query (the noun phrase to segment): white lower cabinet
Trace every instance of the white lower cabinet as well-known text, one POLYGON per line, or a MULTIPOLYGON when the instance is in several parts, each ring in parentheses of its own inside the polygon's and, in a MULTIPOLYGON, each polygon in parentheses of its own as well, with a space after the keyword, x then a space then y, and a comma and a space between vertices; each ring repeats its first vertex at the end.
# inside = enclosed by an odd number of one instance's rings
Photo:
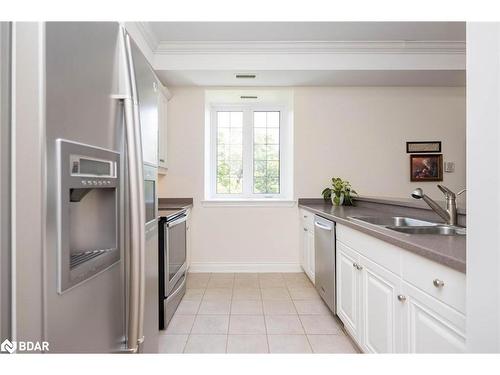
POLYGON ((413 353, 461 353, 465 352, 465 316, 452 308, 444 304, 411 285, 403 281, 402 292, 406 297, 406 324, 404 328, 405 332, 404 336, 407 340, 408 348, 408 352, 413 353))
POLYGON ((315 261, 314 238, 314 214, 308 211, 301 209, 300 212, 300 229, 301 243, 300 254, 301 266, 306 274, 314 285, 315 281, 315 261))
MULTIPOLYGON (((369 249, 365 248, 360 251, 351 247, 358 243, 369 244, 365 234, 359 233, 363 241, 351 236, 358 236, 357 232, 351 230, 343 232, 342 226, 336 225, 341 234, 341 238, 351 246, 337 240, 336 254, 337 268, 337 314, 344 324, 346 329, 364 352, 371 353, 453 353, 465 351, 465 316, 459 311, 404 279, 400 268, 394 266, 394 262, 390 262, 391 270, 361 254, 369 254, 369 249)), ((425 262, 421 262, 419 272, 432 278, 436 276, 436 266, 445 267, 434 263, 429 271, 425 266, 425 262)), ((399 250, 391 245, 387 244, 389 252, 399 251, 404 252, 403 248, 399 250)), ((379 242, 374 248, 380 247, 383 242, 374 238, 371 240, 379 242)), ((444 269, 441 274, 447 274, 444 269)), ((393 259, 392 255, 386 259, 393 259)))
POLYGON ((360 319, 359 272, 355 266, 359 260, 359 256, 341 243, 337 241, 336 264, 336 272, 337 288, 336 292, 337 298, 337 314, 344 324, 345 329, 350 333, 353 338, 359 337, 360 330, 359 325, 360 319))
POLYGON ((361 306, 363 327, 363 331, 361 337, 361 346, 366 352, 375 353, 395 353, 404 352, 404 348, 401 329, 404 312, 404 305, 397 299, 400 298, 401 281, 398 276, 361 256, 359 267, 361 272, 361 306))

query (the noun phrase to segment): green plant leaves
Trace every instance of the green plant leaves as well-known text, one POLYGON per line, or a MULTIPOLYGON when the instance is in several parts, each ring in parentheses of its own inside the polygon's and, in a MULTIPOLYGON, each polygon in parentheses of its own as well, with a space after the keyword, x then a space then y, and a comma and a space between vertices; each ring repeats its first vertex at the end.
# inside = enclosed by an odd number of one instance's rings
POLYGON ((332 184, 332 188, 325 188, 322 192, 323 197, 326 201, 332 199, 332 195, 335 204, 338 205, 342 204, 346 206, 350 206, 354 205, 352 195, 359 195, 351 186, 350 182, 339 177, 333 177, 331 180, 332 184), (343 197, 343 202, 342 199, 342 195, 343 197))

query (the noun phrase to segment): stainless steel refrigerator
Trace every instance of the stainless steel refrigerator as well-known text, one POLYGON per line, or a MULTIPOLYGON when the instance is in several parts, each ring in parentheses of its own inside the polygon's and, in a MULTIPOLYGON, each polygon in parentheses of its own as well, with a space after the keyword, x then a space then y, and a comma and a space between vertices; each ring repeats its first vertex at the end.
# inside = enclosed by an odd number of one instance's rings
POLYGON ((47 22, 45 28, 46 185, 46 240, 44 262, 44 339, 50 343, 50 352, 89 352, 100 353, 123 352, 156 352, 158 344, 158 252, 156 175, 157 129, 157 97, 158 81, 147 61, 123 27, 113 22, 47 22))
POLYGON ((10 45, 11 25, 7 22, 0 22, 0 342, 11 338, 11 275, 10 262, 11 264, 10 233, 11 229, 10 222, 11 203, 10 184, 10 157, 11 149, 10 145, 11 129, 11 115, 10 110, 11 102, 10 98, 11 78, 11 50, 10 45))

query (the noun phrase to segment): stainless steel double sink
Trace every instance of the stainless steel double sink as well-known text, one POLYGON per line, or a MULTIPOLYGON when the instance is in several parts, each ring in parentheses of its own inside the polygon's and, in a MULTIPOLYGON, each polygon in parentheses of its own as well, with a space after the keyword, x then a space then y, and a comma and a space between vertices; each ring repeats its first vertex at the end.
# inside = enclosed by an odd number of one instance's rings
POLYGON ((446 235, 450 236, 457 235, 466 235, 466 228, 462 227, 454 226, 407 217, 395 216, 352 216, 351 219, 397 231, 402 233, 411 234, 442 235, 446 235))

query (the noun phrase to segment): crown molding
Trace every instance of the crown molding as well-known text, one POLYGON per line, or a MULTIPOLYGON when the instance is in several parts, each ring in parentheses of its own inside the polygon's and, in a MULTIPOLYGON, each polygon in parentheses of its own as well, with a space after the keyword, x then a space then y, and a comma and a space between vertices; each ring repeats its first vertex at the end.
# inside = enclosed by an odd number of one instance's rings
MULTIPOLYGON (((322 41, 312 42, 297 41, 275 42, 164 42, 158 42, 153 50, 156 55, 177 55, 250 54, 354 54, 358 53, 367 54, 446 54, 465 55, 467 44, 463 41, 354 41, 322 41)), ((149 40, 153 43, 154 33, 149 40)))
POLYGON ((136 26, 138 30, 141 34, 146 42, 153 53, 156 53, 156 49, 157 50, 160 43, 156 36, 154 32, 151 28, 148 22, 135 22, 136 26))

